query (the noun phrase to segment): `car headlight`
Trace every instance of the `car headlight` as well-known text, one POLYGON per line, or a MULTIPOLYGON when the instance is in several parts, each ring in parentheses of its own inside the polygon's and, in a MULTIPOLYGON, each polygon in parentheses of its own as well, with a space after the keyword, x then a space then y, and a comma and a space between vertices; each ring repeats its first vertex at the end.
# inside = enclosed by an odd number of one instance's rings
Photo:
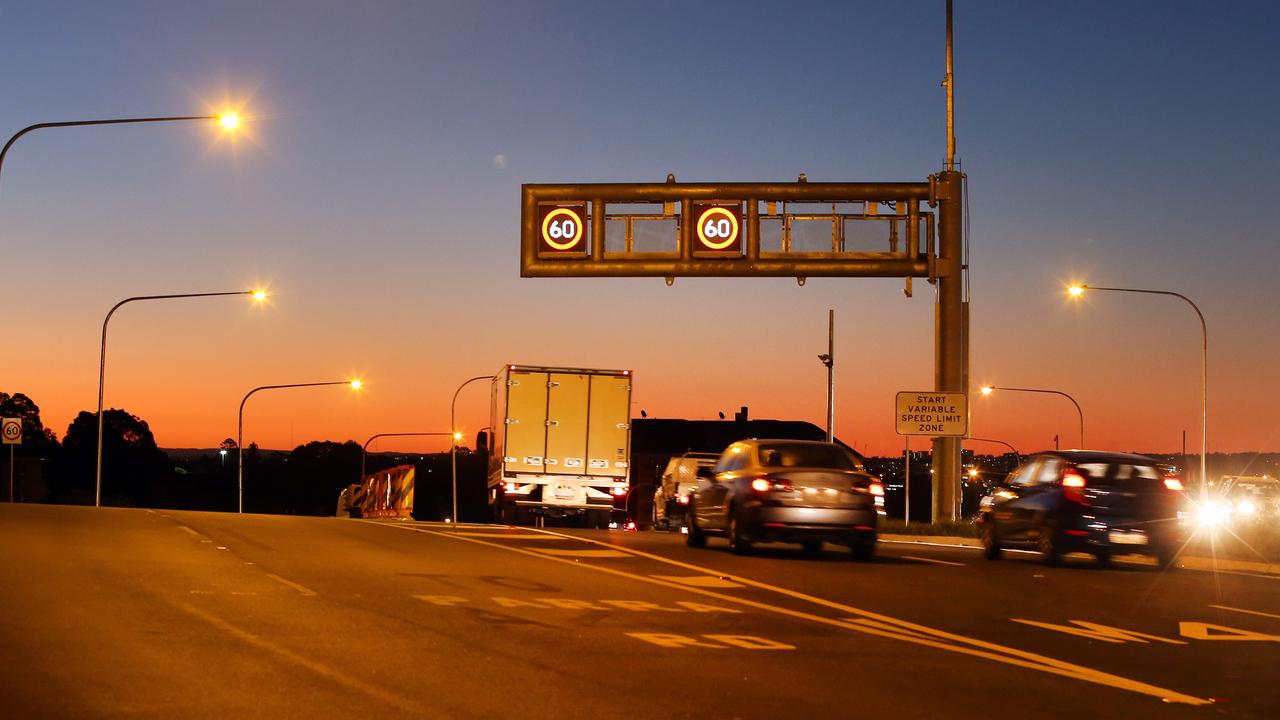
POLYGON ((1256 514, 1259 508, 1256 503, 1251 500, 1243 500, 1237 504, 1237 511, 1243 515, 1250 516, 1256 514))
POLYGON ((1197 514, 1199 522, 1202 526, 1213 526, 1226 523, 1230 515, 1230 510, 1228 505, 1219 501, 1209 501, 1204 504, 1199 506, 1197 514))

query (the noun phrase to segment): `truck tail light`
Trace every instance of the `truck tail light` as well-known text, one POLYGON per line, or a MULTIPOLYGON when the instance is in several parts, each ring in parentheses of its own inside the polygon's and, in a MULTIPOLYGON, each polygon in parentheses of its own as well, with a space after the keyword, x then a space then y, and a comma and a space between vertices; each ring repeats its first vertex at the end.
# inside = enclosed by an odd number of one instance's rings
POLYGON ((615 497, 620 497, 627 494, 628 490, 627 486, 614 486, 611 491, 615 497))
POLYGON ((506 482, 503 487, 504 491, 507 493, 513 493, 517 491, 517 484, 513 482, 506 482))
POLYGON ((678 503, 682 505, 688 505, 690 501, 690 497, 686 494, 678 495, 678 503))

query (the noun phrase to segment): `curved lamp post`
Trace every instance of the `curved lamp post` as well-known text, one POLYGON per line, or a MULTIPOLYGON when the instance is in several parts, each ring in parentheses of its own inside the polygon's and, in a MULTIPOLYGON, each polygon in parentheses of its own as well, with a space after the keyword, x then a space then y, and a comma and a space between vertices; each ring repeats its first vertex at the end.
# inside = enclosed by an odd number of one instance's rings
POLYGON ((983 438, 969 437, 964 439, 965 441, 976 442, 984 442, 1001 444, 1009 448, 1014 453, 1016 458, 1020 461, 1021 455, 1017 449, 1009 443, 999 440, 983 438))
POLYGON ((456 458, 458 442, 463 435, 457 430, 456 417, 456 401, 461 390, 471 383, 476 381, 493 379, 495 375, 483 375, 469 378, 460 385, 455 392, 451 404, 451 420, 450 424, 452 436, 451 443, 451 469, 452 491, 452 506, 453 514, 451 519, 453 527, 456 531, 458 523, 457 465, 456 458))
POLYGON ((1079 297, 1086 291, 1108 291, 1168 296, 1176 298, 1188 304, 1195 312, 1200 322, 1202 333, 1202 370, 1201 374, 1202 398, 1202 426, 1200 472, 1200 481, 1203 499, 1207 494, 1208 486, 1207 463, 1207 325, 1203 314, 1197 305, 1187 297, 1177 292, 1145 289, 1113 287, 1101 287, 1081 284, 1070 286, 1067 291, 1070 297, 1079 297))
POLYGON ((154 117, 52 122, 35 124, 22 129, 13 135, 0 150, 0 172, 2 172, 4 160, 9 150, 19 138, 32 131, 45 128, 70 127, 104 125, 147 123, 184 121, 218 121, 226 130, 233 130, 239 126, 239 116, 234 113, 224 113, 219 115, 185 116, 154 117))
POLYGON ((238 417, 237 446, 238 455, 237 462, 238 490, 238 513, 243 513, 243 415, 246 402, 254 394, 260 391, 275 389, 346 385, 357 391, 361 389, 363 383, 359 380, 351 380, 349 381, 337 381, 260 386, 251 390, 245 395, 240 404, 238 417))
POLYGON ((106 348, 108 324, 115 311, 127 303, 138 301, 224 296, 249 295, 259 302, 265 299, 266 293, 262 290, 245 291, 177 294, 131 297, 119 302, 111 308, 104 319, 101 336, 97 415, 98 424, 97 431, 97 445, 95 471, 95 508, 101 505, 103 432, 104 425, 103 416, 106 348))
POLYGON ((1086 448, 1085 440, 1083 412, 1078 402, 1070 395, 1062 391, 1045 389, 1005 387, 986 385, 981 387, 981 391, 983 395, 989 395, 994 391, 1005 391, 1050 394, 1054 394, 1067 398, 1076 408, 1079 418, 1080 449, 1086 448))
POLYGON ((362 448, 362 455, 360 477, 362 481, 365 474, 367 448, 375 439, 383 437, 427 436, 442 436, 453 435, 449 432, 406 432, 402 433, 382 433, 371 436, 364 444, 362 448))

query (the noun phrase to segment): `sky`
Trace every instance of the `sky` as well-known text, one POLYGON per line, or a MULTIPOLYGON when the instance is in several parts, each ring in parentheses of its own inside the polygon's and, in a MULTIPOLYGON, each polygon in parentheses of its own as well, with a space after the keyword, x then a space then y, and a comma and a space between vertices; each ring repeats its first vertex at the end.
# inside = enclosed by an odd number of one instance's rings
MULTIPOLYGON (((238 297, 130 303, 114 315, 109 331, 106 402, 144 418, 162 447, 212 447, 235 434, 240 398, 259 385, 363 379, 364 385, 259 392, 245 407, 245 442, 284 450, 314 439, 363 441, 375 433, 448 431, 452 395, 462 381, 509 363, 632 369, 636 415, 711 419, 749 405, 751 417, 825 421, 827 308, 836 309, 836 435, 867 454, 895 454, 894 393, 933 388, 933 289, 921 280, 907 299, 901 279, 677 279, 520 279, 519 185, 529 182, 765 181, 923 181, 945 161, 944 2, 468 2, 23 2, 5 10, 0 46, 0 136, 38 122, 239 111, 238 133, 204 122, 35 130, 13 145, 0 176, 0 391, 27 393, 59 436, 78 412, 95 408, 100 332, 107 309, 127 296, 269 288, 267 304, 238 297)), ((1201 333, 1193 311, 1175 299, 1099 292, 1069 301, 1063 290, 1071 282, 1179 291, 1197 302, 1208 322, 1211 451, 1280 451, 1280 314, 1275 278, 1280 252, 1267 198, 1280 196, 1277 135, 1280 5, 1267 2, 1010 3, 955 2, 956 154, 969 178, 972 435, 1009 442, 1023 452, 1077 444, 1077 414, 1063 397, 1020 393, 977 394, 979 384, 1063 390, 1081 403, 1091 448, 1159 452, 1199 449, 1201 333)), ((487 393, 478 382, 459 394, 458 426, 470 435, 488 423, 487 393)), ((438 451, 441 440, 377 440, 376 450, 438 451)))

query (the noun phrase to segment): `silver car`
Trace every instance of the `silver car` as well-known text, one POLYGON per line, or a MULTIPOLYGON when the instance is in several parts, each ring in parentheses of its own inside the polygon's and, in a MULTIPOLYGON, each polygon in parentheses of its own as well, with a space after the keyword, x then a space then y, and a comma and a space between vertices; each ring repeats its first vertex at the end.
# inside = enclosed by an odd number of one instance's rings
POLYGON ((693 547, 704 547, 709 534, 727 537, 733 553, 748 553, 754 541, 800 543, 808 554, 820 553, 823 541, 848 546, 857 559, 869 559, 874 556, 879 514, 883 511, 884 489, 879 479, 867 473, 860 459, 846 448, 829 442, 751 439, 734 443, 722 454, 713 471, 705 471, 691 497, 687 522, 687 543, 693 547))

